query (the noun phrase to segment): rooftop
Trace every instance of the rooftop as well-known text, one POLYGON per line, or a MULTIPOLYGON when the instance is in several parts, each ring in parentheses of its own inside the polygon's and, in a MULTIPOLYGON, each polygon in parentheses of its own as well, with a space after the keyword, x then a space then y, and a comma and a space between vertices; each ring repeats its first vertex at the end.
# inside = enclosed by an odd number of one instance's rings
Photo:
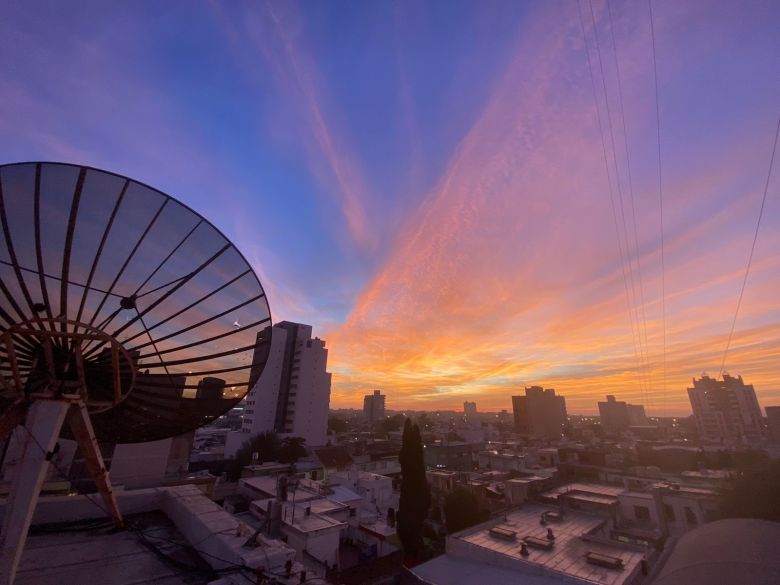
POLYGON ((353 462, 353 460, 346 448, 342 446, 333 446, 331 447, 327 447, 314 449, 314 453, 317 458, 325 468, 333 468, 342 469, 350 466, 353 462))
POLYGON ((528 505, 507 514, 503 520, 485 523, 450 536, 447 543, 447 553, 456 556, 504 566, 513 563, 519 572, 536 572, 541 568, 543 574, 554 577, 565 575, 582 581, 607 585, 621 585, 630 581, 636 573, 643 556, 642 552, 618 543, 607 542, 592 535, 604 525, 604 519, 569 510, 561 520, 548 522, 546 526, 539 525, 542 513, 557 511, 557 508, 535 505, 528 505), (525 538, 534 537, 540 541, 547 541, 548 529, 552 529, 555 539, 550 550, 545 550, 528 545, 528 556, 521 555, 521 541, 525 538), (588 552, 621 559, 623 569, 611 569, 589 563, 586 559, 588 552), (489 531, 499 528, 496 536, 489 531))
POLYGON ((140 517, 129 517, 130 522, 142 519, 146 526, 143 539, 136 531, 115 531, 111 523, 100 520, 83 525, 85 529, 76 531, 80 524, 70 523, 64 525, 40 527, 31 531, 24 550, 16 580, 16 585, 60 585, 64 583, 82 583, 86 581, 116 585, 134 585, 144 583, 159 585, 202 585, 214 580, 217 576, 198 555, 177 543, 185 540, 165 515, 160 512, 145 514, 140 517), (158 553, 175 560, 179 567, 166 561, 158 553), (157 552, 144 542, 157 547, 157 552))
POLYGON ((384 540, 393 536, 396 534, 396 528, 387 524, 384 520, 378 518, 373 521, 360 522, 360 529, 370 533, 384 540))
POLYGON ((615 498, 620 494, 626 491, 623 486, 617 486, 595 483, 570 483, 553 489, 543 493, 542 496, 549 498, 556 499, 561 495, 567 494, 573 492, 577 492, 611 497, 615 498))
POLYGON ((329 517, 329 516, 312 513, 306 514, 306 505, 293 505, 289 503, 283 507, 282 518, 283 522, 301 532, 308 533, 334 528, 338 528, 344 526, 345 524, 329 517))

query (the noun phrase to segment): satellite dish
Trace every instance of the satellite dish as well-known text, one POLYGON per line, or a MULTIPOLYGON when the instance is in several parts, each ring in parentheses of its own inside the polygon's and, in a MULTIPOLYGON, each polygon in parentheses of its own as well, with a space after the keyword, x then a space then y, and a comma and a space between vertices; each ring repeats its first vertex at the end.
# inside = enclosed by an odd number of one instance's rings
MULTIPOLYGON (((121 522, 96 442, 127 443, 157 440, 186 433, 219 417, 240 401, 260 376, 269 354, 272 325, 268 303, 260 282, 246 259, 220 231, 190 208, 162 192, 124 176, 84 166, 45 162, 0 165, 0 440, 21 423, 39 446, 51 450, 60 434, 77 440, 86 460, 93 458, 95 479, 117 520, 121 522)), ((8 512, 3 532, 8 537, 8 512)), ((2 562, 7 553, 4 539, 2 562)))

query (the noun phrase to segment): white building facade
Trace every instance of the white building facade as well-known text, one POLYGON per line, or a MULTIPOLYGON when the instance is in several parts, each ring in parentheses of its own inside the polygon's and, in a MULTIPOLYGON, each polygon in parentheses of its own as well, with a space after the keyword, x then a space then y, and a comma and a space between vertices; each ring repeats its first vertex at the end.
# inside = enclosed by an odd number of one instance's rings
POLYGON ((715 442, 730 441, 750 443, 761 439, 763 434, 762 415, 753 386, 744 384, 741 376, 733 377, 725 373, 722 380, 711 378, 705 374, 699 379, 693 379, 693 387, 687 388, 698 432, 702 439, 715 442))
POLYGON ((259 433, 273 431, 281 435, 304 437, 309 448, 326 444, 327 426, 331 381, 331 375, 327 370, 327 359, 328 351, 323 340, 312 336, 312 326, 284 321, 273 325, 269 355, 264 370, 245 399, 244 417, 240 431, 228 434, 224 455, 232 456, 246 440, 259 433))

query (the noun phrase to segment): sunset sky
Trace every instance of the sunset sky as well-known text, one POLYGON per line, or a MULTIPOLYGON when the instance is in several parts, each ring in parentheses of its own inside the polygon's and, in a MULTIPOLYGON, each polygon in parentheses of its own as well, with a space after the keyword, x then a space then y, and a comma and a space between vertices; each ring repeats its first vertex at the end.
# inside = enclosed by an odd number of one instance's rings
MULTIPOLYGON (((687 386, 694 375, 719 373, 754 235, 780 114, 780 3, 775 0, 654 0, 664 234, 666 353, 664 369, 660 196, 653 53, 648 5, 645 0, 435 2, 152 2, 104 3, 10 2, 0 18, 0 162, 50 160, 92 165, 143 180, 181 200, 213 222, 248 257, 266 289, 274 319, 307 322, 328 343, 333 407, 359 406, 370 389, 383 388, 390 409, 460 408, 463 400, 476 400, 480 410, 511 409, 510 396, 526 385, 553 387, 566 396, 570 412, 592 413, 605 394, 646 405, 650 415, 688 413, 687 386)), ((761 405, 780 404, 780 160, 776 160, 726 370, 755 385, 761 405)))

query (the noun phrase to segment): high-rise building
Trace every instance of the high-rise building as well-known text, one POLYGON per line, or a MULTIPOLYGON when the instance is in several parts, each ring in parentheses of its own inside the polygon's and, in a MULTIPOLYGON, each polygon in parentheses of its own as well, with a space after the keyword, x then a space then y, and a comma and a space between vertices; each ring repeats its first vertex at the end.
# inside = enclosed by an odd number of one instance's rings
POLYGON ((226 385, 226 381, 220 378, 212 377, 205 377, 197 383, 196 398, 204 400, 222 400, 224 391, 226 385))
POLYGON ((627 404, 628 414, 630 426, 645 426, 649 424, 648 416, 646 415, 644 406, 642 405, 627 404))
POLYGON ((563 426, 567 423, 567 417, 564 396, 556 396, 554 389, 544 389, 539 386, 525 387, 525 396, 513 396, 512 401, 514 413, 515 428, 518 433, 554 438, 561 438, 563 426))
POLYGON ((477 416, 477 407, 476 402, 465 401, 463 404, 464 414, 467 416, 477 416))
POLYGON ((263 432, 271 431, 305 438, 307 446, 320 446, 326 444, 331 375, 327 370, 327 350, 324 339, 312 338, 312 326, 284 321, 258 334, 258 351, 268 355, 265 368, 258 378, 253 372, 251 378, 256 381, 246 397, 242 427, 239 432, 229 434, 225 451, 227 456, 231 456, 247 438, 263 432), (268 345, 268 334, 272 339, 268 345))
POLYGON ((607 432, 619 432, 625 430, 630 426, 642 426, 647 424, 647 418, 644 410, 644 406, 629 404, 623 401, 617 401, 614 395, 607 395, 605 402, 598 402, 599 411, 601 422, 601 427, 607 432))
POLYGON ((760 439, 763 434, 761 413, 753 385, 745 385, 741 376, 733 377, 724 373, 723 380, 712 378, 705 374, 698 380, 693 378, 693 387, 687 389, 699 435, 702 439, 714 441, 726 441, 749 442, 760 439))
POLYGON ((780 406, 767 406, 765 409, 768 421, 768 433, 770 442, 780 445, 780 406))
POLYGON ((373 394, 365 395, 364 398, 364 405, 363 407, 364 415, 371 425, 385 418, 385 402, 386 396, 381 394, 381 390, 374 390, 373 394))

